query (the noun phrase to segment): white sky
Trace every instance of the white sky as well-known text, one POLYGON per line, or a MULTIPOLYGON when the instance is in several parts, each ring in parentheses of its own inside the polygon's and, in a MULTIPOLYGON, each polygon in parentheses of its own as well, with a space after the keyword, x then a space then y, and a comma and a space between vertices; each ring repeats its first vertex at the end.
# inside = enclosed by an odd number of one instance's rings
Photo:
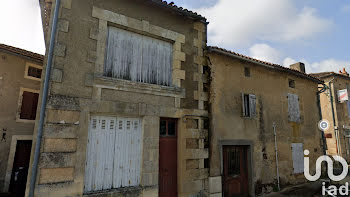
MULTIPOLYGON (((287 66, 297 61, 305 62, 308 72, 337 71, 345 66, 350 72, 350 58, 348 54, 350 43, 350 24, 348 19, 350 15, 350 3, 345 1, 293 0, 173 0, 178 4, 203 14, 210 22, 208 29, 208 45, 215 45, 248 55, 259 59, 287 66), (199 4, 191 9, 192 4, 199 4)), ((45 49, 40 12, 39 0, 0 0, 0 43, 6 44, 41 54, 45 54, 45 49)))
POLYGON ((39 0, 0 0, 1 5, 0 8, 0 43, 1 43, 31 51, 41 54, 45 53, 44 39, 43 35, 40 12, 39 0))

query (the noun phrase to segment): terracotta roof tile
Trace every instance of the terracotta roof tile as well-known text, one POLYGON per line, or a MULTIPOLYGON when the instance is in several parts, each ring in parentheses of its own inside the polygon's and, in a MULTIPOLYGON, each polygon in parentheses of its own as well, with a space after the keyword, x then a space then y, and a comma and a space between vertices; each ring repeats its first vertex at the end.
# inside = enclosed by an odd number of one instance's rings
POLYGON ((168 3, 166 1, 160 0, 147 0, 155 4, 163 7, 166 8, 170 9, 179 13, 180 14, 185 16, 188 17, 199 20, 203 22, 206 22, 207 20, 206 18, 195 12, 191 11, 187 9, 185 9, 174 4, 176 3, 172 2, 168 3))
POLYGON ((333 72, 323 72, 319 73, 311 73, 310 75, 314 77, 318 78, 322 80, 322 79, 327 78, 333 76, 335 76, 345 78, 350 79, 350 77, 343 74, 341 74, 333 72))
POLYGON ((35 53, 22 49, 18 48, 3 44, 0 44, 0 50, 5 51, 12 53, 18 54, 41 62, 44 60, 44 56, 39 54, 35 53))
POLYGON ((323 83, 324 82, 320 79, 311 75, 305 73, 292 69, 276 64, 260 60, 244 55, 234 52, 229 50, 214 46, 209 46, 208 48, 209 52, 216 52, 214 51, 221 52, 231 54, 238 57, 251 61, 262 64, 264 64, 273 68, 276 68, 282 71, 290 73, 296 75, 319 82, 319 83, 323 83))

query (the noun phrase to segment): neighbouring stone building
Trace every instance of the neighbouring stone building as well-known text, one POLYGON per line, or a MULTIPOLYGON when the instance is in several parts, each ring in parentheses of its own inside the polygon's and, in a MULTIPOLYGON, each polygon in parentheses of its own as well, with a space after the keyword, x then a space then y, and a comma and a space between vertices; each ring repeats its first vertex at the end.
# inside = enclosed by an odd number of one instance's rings
POLYGON ((210 70, 210 135, 210 165, 209 192, 214 196, 229 196, 233 195, 250 196, 260 195, 277 189, 277 179, 275 137, 276 132, 278 160, 278 167, 281 186, 306 182, 303 172, 304 149, 308 149, 310 153, 310 163, 315 163, 317 157, 323 154, 322 134, 317 125, 320 119, 319 110, 317 99, 318 85, 324 82, 305 73, 305 66, 301 63, 293 65, 289 68, 261 61, 223 49, 215 47, 209 47, 207 53, 210 70))
POLYGON ((24 193, 29 163, 33 132, 36 115, 37 105, 40 88, 43 56, 32 52, 6 45, 0 43, 0 138, 0 192, 10 192, 15 193, 19 196, 24 193))
MULTIPOLYGON (((159 0, 139 0, 135 1, 125 0, 61 0, 58 22, 54 51, 52 73, 50 80, 49 91, 38 170, 35 188, 35 196, 61 197, 66 196, 159 196, 200 196, 208 193, 208 89, 206 72, 207 68, 204 52, 206 45, 206 19, 190 11, 159 0)), ((50 37, 55 0, 41 1, 43 24, 49 24, 48 28, 44 27, 47 46, 50 37)))
POLYGON ((348 74, 345 69, 343 71, 339 71, 339 73, 329 72, 311 74, 325 81, 325 85, 320 86, 320 89, 324 89, 323 93, 320 96, 320 100, 322 112, 322 118, 329 122, 329 129, 325 133, 327 144, 328 149, 326 154, 333 155, 339 155, 346 159, 350 163, 350 104, 349 100, 350 82, 350 78, 348 74))

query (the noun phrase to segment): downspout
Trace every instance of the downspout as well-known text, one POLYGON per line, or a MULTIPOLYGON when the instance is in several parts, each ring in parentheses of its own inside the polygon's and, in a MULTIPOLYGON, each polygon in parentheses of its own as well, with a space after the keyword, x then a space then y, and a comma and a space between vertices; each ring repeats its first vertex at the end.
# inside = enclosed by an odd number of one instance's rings
POLYGON ((53 56, 55 41, 57 26, 58 16, 59 12, 60 0, 56 0, 52 26, 51 31, 50 41, 48 55, 47 63, 46 68, 46 72, 44 82, 42 97, 39 116, 40 116, 37 133, 36 140, 34 156, 32 167, 32 170, 30 180, 30 184, 29 197, 34 197, 34 193, 37 174, 38 169, 38 165, 40 153, 41 142, 42 138, 43 128, 45 117, 45 112, 46 106, 49 87, 49 83, 51 72, 51 68, 52 64, 53 56))
POLYGON ((276 124, 277 123, 273 122, 274 139, 275 144, 275 148, 276 164, 276 171, 277 181, 278 187, 278 191, 280 191, 280 185, 279 170, 278 155, 277 137, 276 128, 276 124))

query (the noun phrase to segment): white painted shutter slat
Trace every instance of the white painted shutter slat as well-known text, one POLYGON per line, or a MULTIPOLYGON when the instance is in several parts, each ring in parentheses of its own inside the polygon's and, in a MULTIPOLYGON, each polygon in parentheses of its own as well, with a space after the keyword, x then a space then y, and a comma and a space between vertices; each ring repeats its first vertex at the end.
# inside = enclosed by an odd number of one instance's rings
POLYGON ((255 116, 256 118, 256 96, 252 94, 249 94, 249 104, 250 110, 249 108, 250 112, 250 117, 254 118, 255 116))
POLYGON ((139 34, 114 27, 108 27, 108 39, 106 61, 104 71, 105 76, 140 82, 157 84, 170 86, 172 81, 172 61, 173 47, 172 43, 153 38, 139 34))
POLYGON ((88 136, 89 140, 87 150, 86 176, 84 186, 84 192, 96 191, 124 187, 137 186, 140 184, 141 170, 141 138, 141 120, 136 118, 129 118, 97 117, 92 117, 88 136), (93 121, 98 119, 95 128, 93 121))
POLYGON ((303 173, 304 171, 304 161, 303 148, 303 144, 301 143, 293 143, 292 146, 292 150, 293 168, 293 173, 303 173))
POLYGON ((299 99, 298 95, 292 94, 288 94, 288 105, 289 121, 294 122, 300 122, 300 114, 299 99))

